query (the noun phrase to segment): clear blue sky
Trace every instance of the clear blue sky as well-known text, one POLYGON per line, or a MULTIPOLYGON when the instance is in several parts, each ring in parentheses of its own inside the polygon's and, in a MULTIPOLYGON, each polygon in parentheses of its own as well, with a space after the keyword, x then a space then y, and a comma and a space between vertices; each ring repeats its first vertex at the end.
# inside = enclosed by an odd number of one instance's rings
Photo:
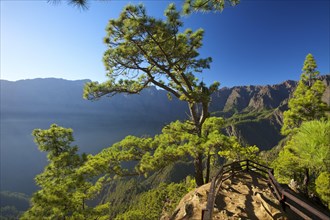
MULTIPOLYGON (((317 61, 319 71, 323 74, 329 74, 330 46, 330 0, 241 0, 240 4, 233 8, 227 8, 221 13, 199 13, 184 18, 185 27, 194 29, 201 28, 205 29, 204 45, 200 52, 202 57, 211 56, 213 60, 210 70, 203 72, 203 79, 207 83, 219 80, 222 86, 246 85, 255 84, 262 85, 279 83, 287 79, 298 80, 300 75, 303 63, 306 55, 311 52, 317 61)), ((102 60, 103 53, 106 48, 102 41, 105 34, 105 28, 109 19, 118 17, 121 10, 129 1, 124 0, 99 2, 91 1, 89 10, 83 11, 63 3, 55 6, 44 1, 19 1, 1 0, 1 79, 13 80, 52 77, 68 79, 90 79, 103 82, 106 78, 102 60)), ((170 1, 150 1, 141 1, 145 4, 149 14, 160 17, 170 1)), ((182 1, 175 1, 176 5, 181 5, 182 1)), ((140 1, 130 1, 138 4, 140 1)))

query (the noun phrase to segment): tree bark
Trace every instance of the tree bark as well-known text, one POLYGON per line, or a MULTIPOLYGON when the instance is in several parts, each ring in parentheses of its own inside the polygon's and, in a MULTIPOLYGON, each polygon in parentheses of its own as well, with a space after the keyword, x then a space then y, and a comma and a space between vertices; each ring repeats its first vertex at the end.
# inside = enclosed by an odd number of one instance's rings
POLYGON ((308 192, 309 177, 309 169, 307 168, 305 168, 304 176, 303 185, 304 191, 306 194, 307 196, 308 192))
POLYGON ((205 183, 208 183, 210 178, 210 161, 211 157, 210 152, 208 152, 206 164, 206 172, 205 183))
POLYGON ((203 175, 203 170, 202 155, 200 152, 197 157, 194 160, 195 174, 195 178, 197 186, 202 186, 204 184, 203 175))
MULTIPOLYGON (((201 111, 200 113, 198 103, 194 103, 188 102, 191 118, 195 126, 196 132, 196 133, 200 138, 202 135, 202 126, 208 116, 208 103, 204 102, 202 105, 201 111)), ((204 184, 203 167, 203 153, 199 152, 197 152, 197 156, 194 160, 195 176, 196 183, 198 187, 204 184)), ((210 156, 208 153, 207 164, 207 168, 206 181, 207 183, 209 179, 210 163, 210 156)))

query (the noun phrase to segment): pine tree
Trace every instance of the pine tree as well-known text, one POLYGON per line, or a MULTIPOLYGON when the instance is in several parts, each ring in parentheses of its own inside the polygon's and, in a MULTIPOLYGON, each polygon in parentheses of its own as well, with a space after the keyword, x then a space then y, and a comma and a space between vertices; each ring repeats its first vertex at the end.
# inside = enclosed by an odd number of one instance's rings
POLYGON ((317 177, 323 172, 329 172, 330 168, 330 121, 319 121, 315 120, 313 121, 303 122, 301 126, 296 131, 280 153, 278 158, 273 162, 273 166, 275 169, 275 174, 278 180, 282 182, 288 183, 290 179, 295 179, 304 189, 306 193, 309 186, 312 192, 315 192, 314 185, 309 183, 315 183, 315 177, 317 177))
POLYGON ((317 69, 317 65, 315 60, 312 54, 309 53, 306 57, 304 63, 302 71, 303 71, 302 75, 301 77, 304 82, 308 84, 308 86, 311 86, 313 81, 314 81, 319 74, 319 71, 315 70, 317 69))
POLYGON ((322 96, 325 90, 325 85, 320 81, 315 78, 320 74, 316 70, 317 66, 315 61, 312 55, 308 54, 305 60, 302 75, 297 87, 288 103, 289 110, 285 111, 283 115, 283 126, 281 130, 283 135, 287 135, 293 132, 300 126, 302 122, 306 121, 317 120, 326 117, 325 113, 328 109, 327 104, 322 101, 322 96))
POLYGON ((92 190, 92 185, 86 183, 84 177, 77 173, 78 168, 86 162, 87 158, 84 154, 80 156, 77 154, 78 148, 75 146, 70 146, 73 141, 72 129, 64 128, 54 124, 47 130, 35 129, 33 132, 34 139, 40 151, 48 152, 47 156, 49 163, 45 168, 43 173, 36 176, 35 180, 37 184, 41 189, 34 194, 31 200, 31 208, 23 214, 22 219, 50 219, 85 219, 92 218, 96 216, 102 217, 107 217, 108 204, 102 204, 96 207, 91 208, 86 205, 87 200, 93 197, 86 192, 92 190))
MULTIPOLYGON (((130 5, 124 8, 119 18, 110 20, 107 29, 108 34, 105 39, 108 49, 105 53, 103 58, 108 74, 109 80, 103 83, 94 82, 86 83, 84 91, 84 98, 89 99, 97 99, 105 95, 112 96, 118 93, 136 94, 151 85, 157 86, 169 92, 169 96, 174 96, 179 99, 187 102, 190 112, 190 119, 194 126, 194 134, 201 138, 201 132, 202 126, 209 114, 208 110, 210 99, 210 95, 217 90, 219 84, 217 81, 208 87, 192 73, 199 73, 210 67, 211 57, 203 59, 197 57, 199 56, 198 49, 202 46, 203 30, 200 29, 194 32, 188 29, 181 33, 179 31, 183 24, 180 18, 180 14, 176 9, 173 3, 165 10, 166 20, 156 19, 147 15, 145 9, 142 5, 136 6, 130 5)), ((196 173, 196 181, 198 185, 203 185, 203 152, 196 149, 197 154, 194 158, 194 162, 196 173)))
POLYGON ((318 177, 315 182, 316 187, 316 191, 325 205, 330 209, 330 190, 329 192, 330 186, 330 167, 329 170, 321 173, 318 177))

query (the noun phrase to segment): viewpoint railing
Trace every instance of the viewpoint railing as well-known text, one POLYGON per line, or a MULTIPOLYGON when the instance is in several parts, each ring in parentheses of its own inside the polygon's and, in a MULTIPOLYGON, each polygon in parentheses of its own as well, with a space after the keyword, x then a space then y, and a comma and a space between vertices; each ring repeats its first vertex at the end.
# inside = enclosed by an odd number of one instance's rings
POLYGON ((268 180, 268 185, 270 186, 281 205, 283 212, 288 207, 299 216, 304 219, 313 219, 330 220, 329 216, 313 207, 309 204, 284 189, 276 180, 273 174, 273 169, 263 165, 250 160, 243 160, 241 161, 237 161, 233 163, 227 164, 222 166, 211 181, 210 190, 208 195, 208 199, 206 207, 202 211, 202 220, 211 220, 213 215, 214 205, 216 196, 220 190, 222 182, 232 177, 236 174, 245 170, 246 171, 260 172, 265 175, 268 180), (225 177, 223 175, 229 172, 229 175, 225 177))

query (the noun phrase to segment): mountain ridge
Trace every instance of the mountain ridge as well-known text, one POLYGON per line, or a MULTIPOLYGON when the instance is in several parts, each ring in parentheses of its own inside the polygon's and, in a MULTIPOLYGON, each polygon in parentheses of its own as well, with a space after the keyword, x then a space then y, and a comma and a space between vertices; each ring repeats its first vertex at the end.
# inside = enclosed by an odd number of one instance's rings
MULTIPOLYGON (((31 193, 36 189, 33 179, 36 174, 40 173, 46 163, 46 159, 33 143, 32 130, 36 128, 46 129, 54 122, 61 126, 74 128, 75 144, 79 146, 81 152, 96 153, 129 135, 143 135, 152 136, 160 132, 163 126, 174 120, 183 120, 187 118, 188 109, 186 103, 174 98, 169 102, 166 91, 151 87, 143 91, 138 95, 130 95, 118 94, 110 99, 104 98, 93 102, 82 99, 83 85, 88 80, 79 80, 71 81, 60 79, 38 79, 34 80, 23 80, 16 82, 1 80, 1 104, 0 109, 1 121, 1 185, 3 190, 31 193)), ((279 132, 282 121, 282 114, 287 108, 287 102, 297 83, 290 80, 279 84, 263 86, 238 86, 227 89, 223 88, 213 94, 210 109, 212 115, 221 116, 227 118, 227 126, 224 130, 227 134, 238 136, 241 141, 250 145, 256 145, 265 150, 273 147, 283 138, 279 132)), ((328 87, 324 96, 328 104, 330 100, 330 74, 320 77, 328 87)))

